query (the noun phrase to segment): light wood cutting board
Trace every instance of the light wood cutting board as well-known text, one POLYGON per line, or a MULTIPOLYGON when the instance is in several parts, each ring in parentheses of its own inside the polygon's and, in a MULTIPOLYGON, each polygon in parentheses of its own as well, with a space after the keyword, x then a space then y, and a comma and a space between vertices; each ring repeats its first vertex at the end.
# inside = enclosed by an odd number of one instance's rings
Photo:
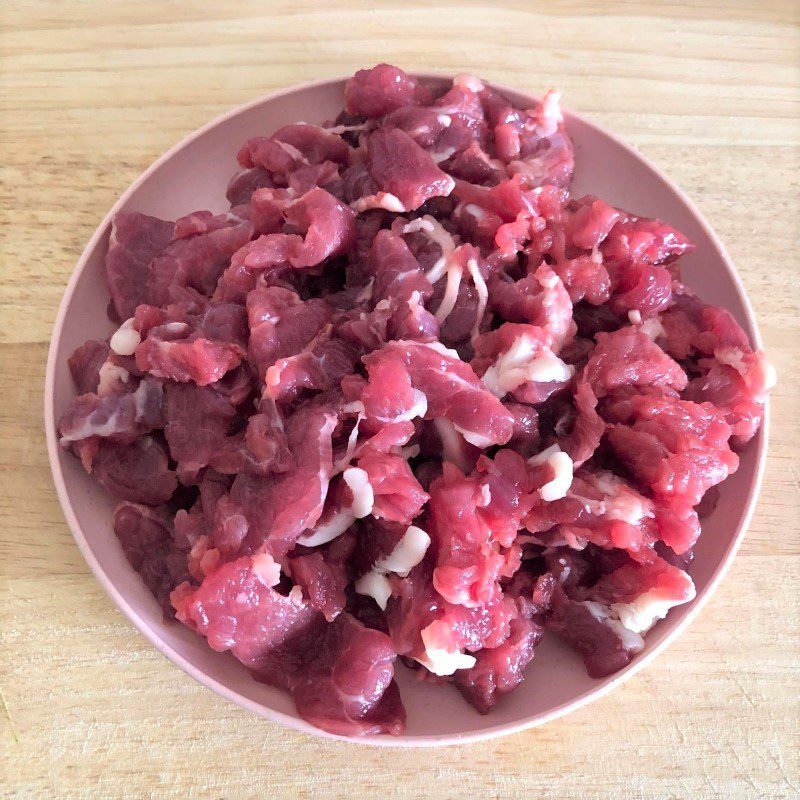
POLYGON ((798 796, 798 646, 800 578, 798 302, 800 298, 798 6, 791 2, 728 1, 588 3, 348 2, 8 2, 2 3, 0 261, 0 368, 2 372, 0 421, 0 796, 19 798, 440 798, 786 798, 798 796), (113 606, 88 571, 67 529, 52 487, 45 455, 41 401, 47 343, 60 296, 81 249, 112 202, 147 165, 178 139, 222 111, 273 89, 318 77, 345 74, 383 59, 411 69, 467 70, 533 91, 559 85, 567 104, 605 125, 641 149, 691 195, 731 251, 756 309, 767 349, 781 376, 774 398, 770 456, 763 493, 746 541, 726 581, 691 629, 652 665, 610 696, 544 728, 488 743, 434 751, 367 749, 305 737, 252 717, 193 682, 156 653, 113 606))

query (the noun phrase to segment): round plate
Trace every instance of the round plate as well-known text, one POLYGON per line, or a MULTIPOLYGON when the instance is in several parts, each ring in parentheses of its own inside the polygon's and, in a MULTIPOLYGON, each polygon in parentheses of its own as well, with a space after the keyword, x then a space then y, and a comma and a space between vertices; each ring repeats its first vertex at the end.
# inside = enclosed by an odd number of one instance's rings
MULTIPOLYGON (((66 360, 87 338, 104 338, 114 330, 105 313, 109 298, 103 267, 112 219, 119 211, 139 211, 170 220, 197 209, 226 211, 225 186, 237 169, 235 154, 242 141, 299 120, 316 123, 335 118, 343 106, 344 79, 333 79, 279 91, 223 115, 183 140, 160 158, 120 197, 93 235, 70 278, 55 324, 46 371, 45 418, 49 457, 60 502, 77 543, 94 574, 123 613, 172 662, 205 685, 243 707, 269 719, 309 733, 327 735, 298 717, 291 699, 282 692, 256 682, 232 656, 212 651, 203 639, 181 624, 165 622, 161 609, 127 561, 112 530, 113 499, 58 444, 56 424, 75 392, 66 360)), ((357 741, 379 745, 404 746, 460 743, 507 734, 544 723, 582 706, 625 681, 675 639, 708 600, 733 558, 753 512, 766 458, 768 409, 760 431, 742 454, 739 470, 722 485, 717 510, 705 519, 690 573, 698 589, 695 601, 675 609, 647 635, 645 648, 626 668, 610 677, 594 680, 587 675, 580 657, 553 636, 545 637, 522 685, 485 717, 476 712, 453 687, 420 683, 403 666, 398 667, 398 680, 409 717, 405 736, 365 738, 357 741)), ((680 261, 684 278, 703 300, 729 309, 753 341, 760 346, 755 320, 741 283, 721 243, 686 196, 633 149, 581 116, 565 111, 566 128, 574 143, 576 163, 572 194, 594 193, 608 202, 641 215, 657 217, 678 228, 696 244, 695 252, 680 261)), ((531 95, 494 85, 518 105, 529 108, 536 100, 531 95)), ((425 74, 416 76, 434 88, 449 85, 443 76, 425 74)))

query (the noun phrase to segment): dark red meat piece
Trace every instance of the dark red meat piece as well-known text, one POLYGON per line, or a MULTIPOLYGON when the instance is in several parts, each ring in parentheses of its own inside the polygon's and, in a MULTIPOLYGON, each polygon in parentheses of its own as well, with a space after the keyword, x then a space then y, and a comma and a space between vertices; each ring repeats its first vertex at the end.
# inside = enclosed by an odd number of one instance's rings
POLYGON ((608 271, 601 260, 596 260, 591 256, 581 255, 571 259, 559 259, 553 265, 553 269, 562 281, 573 303, 577 303, 584 299, 593 305, 599 305, 608 301, 611 293, 611 281, 608 271))
POLYGON ((559 586, 554 595, 553 612, 547 623, 547 628, 559 634, 583 655, 588 674, 594 678, 600 678, 624 668, 643 647, 641 636, 627 631, 609 617, 601 604, 588 605, 586 601, 578 601, 568 598, 559 586))
POLYGON ((233 254, 249 241, 254 233, 251 221, 225 216, 222 221, 204 231, 195 229, 193 234, 187 236, 179 227, 186 227, 185 218, 176 222, 176 231, 183 235, 171 243, 150 262, 147 286, 147 302, 160 306, 168 304, 171 299, 171 289, 176 286, 188 286, 207 296, 213 294, 220 276, 229 263, 233 254))
POLYGON ((256 189, 273 187, 274 183, 270 173, 266 170, 259 168, 244 169, 231 179, 226 190, 226 197, 232 207, 249 203, 256 189))
POLYGON ((503 404, 513 418, 513 430, 512 437, 508 444, 516 451, 525 456, 531 456, 540 451, 539 417, 536 409, 529 405, 509 402, 503 404))
POLYGON ((265 396, 279 402, 291 401, 302 391, 323 391, 337 387, 342 378, 352 373, 360 352, 358 347, 334 335, 332 326, 328 325, 299 353, 285 358, 278 359, 266 372, 265 389, 265 396))
POLYGON ((168 501, 177 487, 177 480, 175 472, 169 469, 167 455, 163 448, 152 439, 145 437, 129 445, 106 442, 101 443, 93 464, 92 474, 109 492, 120 499, 148 505, 157 506, 168 501))
POLYGON ((307 162, 314 164, 320 164, 329 161, 344 165, 349 162, 350 148, 341 137, 328 131, 324 128, 314 125, 298 123, 285 126, 272 135, 272 140, 277 142, 286 144, 298 151, 307 162))
POLYGON ((283 472, 289 470, 291 459, 283 421, 275 405, 268 400, 262 400, 259 406, 259 413, 252 415, 248 420, 243 438, 245 461, 244 468, 257 474, 267 475, 271 472, 283 472))
POLYGON ((601 248, 605 259, 614 264, 644 263, 654 265, 669 264, 694 248, 685 236, 675 229, 659 220, 638 217, 625 214, 611 229, 601 248))
POLYGON ((632 603, 646 593, 656 595, 660 601, 677 604, 686 602, 694 597, 695 591, 691 580, 684 571, 658 557, 646 563, 628 561, 612 571, 607 573, 592 587, 590 595, 593 600, 607 604, 632 603))
POLYGON ((634 264, 618 273, 610 307, 619 314, 627 314, 632 311, 638 312, 643 319, 654 316, 669 306, 672 296, 672 276, 667 268, 645 264, 634 264))
MULTIPOLYGON (((515 223, 521 218, 529 222, 540 215, 540 206, 541 194, 528 188, 520 176, 516 176, 491 187, 483 187, 460 180, 456 180, 453 194, 462 202, 473 205, 497 215, 505 223, 515 223)), ((525 228, 526 235, 530 233, 530 228, 525 228)))
POLYGON ((347 253, 355 245, 356 231, 355 216, 349 208, 328 192, 320 188, 314 188, 298 200, 287 207, 284 213, 288 225, 303 237, 302 242, 298 242, 290 250, 288 260, 295 267, 309 267, 317 265, 327 258, 347 253))
MULTIPOLYGON (((700 518, 703 514, 703 507, 693 508, 690 500, 674 496, 660 497, 655 500, 655 516, 661 540, 678 556, 691 556, 691 551, 701 532, 700 518)), ((709 500, 713 501, 713 493, 717 491, 716 487, 711 487, 704 496, 703 501, 709 500)))
POLYGON ((136 349, 136 362, 137 368, 156 377, 181 382, 194 382, 201 386, 216 382, 223 378, 225 374, 236 367, 242 360, 244 353, 239 345, 214 341, 201 337, 184 340, 165 341, 151 335, 136 349))
MULTIPOLYGON (((280 212, 297 232, 291 233, 272 233, 260 236, 237 251, 219 281, 215 295, 220 300, 243 302, 248 292, 255 288, 259 276, 266 280, 268 285, 288 280, 292 268, 314 267, 327 258, 342 255, 355 246, 356 236, 355 218, 351 210, 323 189, 314 189, 296 201, 282 205, 280 212)), ((270 189, 256 191, 253 200, 262 192, 275 193, 270 189)))
POLYGON ((442 476, 431 484, 429 505, 430 529, 436 560, 433 582, 439 594, 451 603, 472 606, 489 604, 500 596, 498 581, 506 561, 499 544, 512 541, 520 525, 525 509, 527 475, 522 461, 520 474, 509 479, 496 464, 496 474, 484 479, 463 476, 458 469, 449 464, 444 464, 442 476))
POLYGON ((156 510, 130 502, 123 502, 115 509, 113 523, 114 531, 131 566, 142 578, 145 584, 170 616, 174 613, 169 597, 171 591, 179 584, 187 579, 186 554, 175 548, 169 522, 156 510))
POLYGON ((416 291, 421 300, 426 300, 433 294, 433 288, 424 273, 419 263, 402 238, 385 229, 378 232, 374 239, 367 258, 369 271, 374 278, 372 296, 375 301, 392 300, 399 304, 410 299, 416 291))
POLYGON ((279 175, 285 179, 286 174, 303 164, 302 156, 298 153, 294 153, 289 149, 281 146, 278 142, 271 138, 260 136, 248 139, 242 146, 237 154, 237 160, 242 168, 249 169, 260 169, 271 175, 279 175))
POLYGON ((229 495, 217 503, 214 536, 215 545, 222 551, 252 553, 264 549, 277 558, 288 552, 302 532, 315 525, 321 514, 332 470, 332 452, 331 437, 337 421, 336 416, 323 406, 307 407, 289 418, 286 425, 287 445, 292 456, 291 466, 284 472, 264 477, 241 472, 236 477, 229 495))
POLYGON ((396 128, 381 128, 370 135, 367 140, 367 166, 370 177, 374 184, 374 193, 386 193, 399 200, 401 207, 392 209, 398 211, 410 211, 418 208, 433 197, 446 197, 454 188, 454 180, 438 167, 430 155, 404 132, 396 128))
POLYGON ((709 401, 724 413, 727 422, 731 425, 734 443, 738 446, 744 445, 754 436, 763 416, 765 399, 776 380, 774 368, 768 363, 762 351, 752 349, 744 332, 728 311, 710 306, 701 306, 699 328, 691 343, 699 352, 711 357, 699 360, 698 365, 705 374, 695 379, 687 387, 686 397, 700 402, 709 401))
POLYGON ((332 317, 333 309, 323 300, 317 298, 303 302, 295 292, 281 287, 257 287, 247 295, 248 320, 251 333, 248 348, 248 357, 259 379, 264 382, 268 368, 279 359, 298 354, 312 341, 332 317))
POLYGON ((211 387, 169 382, 166 387, 165 417, 166 421, 164 432, 172 459, 178 463, 178 474, 184 484, 193 482, 201 469, 213 463, 223 446, 236 411, 230 402, 211 387))
POLYGON ((487 714, 501 697, 511 692, 522 682, 524 670, 533 659, 535 649, 545 631, 542 626, 531 620, 519 616, 510 622, 510 634, 507 640, 496 648, 480 650, 476 655, 476 663, 472 668, 457 671, 456 683, 459 689, 469 702, 483 714, 487 714))
POLYGON ((299 715, 324 731, 346 736, 376 735, 383 733, 401 734, 405 726, 405 713, 397 687, 393 680, 396 653, 388 636, 380 631, 367 628, 350 615, 345 612, 324 629, 322 637, 315 644, 315 657, 292 683, 291 690, 299 715))
POLYGON ((361 401, 364 407, 367 420, 377 427, 381 427, 384 423, 401 422, 425 413, 428 401, 424 401, 424 408, 420 403, 419 389, 415 392, 410 374, 401 358, 378 357, 373 355, 366 358, 366 362, 369 375, 369 380, 361 391, 361 401))
POLYGON ((556 350, 572 339, 575 333, 576 326, 572 318, 572 302, 563 284, 556 274, 546 265, 542 265, 524 278, 515 282, 507 278, 501 277, 490 283, 491 308, 504 319, 512 322, 527 323, 544 329, 549 335, 556 350))
POLYGON ((151 261, 165 249, 173 238, 173 223, 135 212, 117 214, 113 220, 105 265, 110 294, 116 313, 121 321, 132 316, 137 305, 148 302, 148 286, 151 261))
POLYGON ((100 382, 100 371, 109 356, 110 350, 109 345, 105 342, 89 340, 71 355, 68 362, 72 377, 79 395, 91 393, 97 393, 100 382))
POLYGON ((214 515, 216 504, 220 497, 227 493, 230 486, 230 479, 212 470, 206 470, 199 482, 199 497, 190 509, 181 508, 176 514, 173 521, 174 529, 174 538, 177 549, 184 551, 190 551, 201 536, 209 537, 213 531, 214 515))
POLYGON ((288 559, 288 568, 295 585, 302 587, 304 595, 312 606, 322 612, 328 622, 332 622, 344 609, 347 600, 345 590, 348 584, 347 562, 356 543, 353 534, 346 534, 339 537, 326 546, 315 551, 288 559))
POLYGON ((532 503, 531 492, 534 487, 534 482, 529 465, 522 456, 510 449, 503 449, 498 451, 492 459, 482 455, 477 462, 477 473, 481 478, 481 501, 478 513, 488 525, 493 539, 507 547, 512 546, 515 537, 521 525, 521 521, 532 503))
POLYGON ((423 105, 429 103, 432 99, 429 91, 401 69, 387 64, 380 64, 371 69, 358 71, 347 82, 345 88, 345 110, 350 114, 358 116, 379 117, 407 105, 423 105))
POLYGON ((356 232, 355 217, 351 209, 321 187, 313 187, 297 199, 293 191, 280 189, 260 189, 253 194, 252 202, 257 230, 265 235, 256 240, 246 253, 240 254, 234 266, 241 261, 243 266, 256 270, 274 267, 285 262, 296 268, 314 267, 328 257, 340 255, 352 249, 355 243, 356 232))
POLYGON ((302 196, 316 187, 320 187, 339 199, 344 198, 344 183, 340 173, 340 166, 332 161, 325 161, 320 164, 313 163, 299 168, 290 173, 287 178, 289 191, 294 192, 296 196, 302 196))
POLYGON ((599 445, 605 429, 605 423, 596 410, 597 400, 588 382, 582 377, 576 383, 573 399, 574 411, 566 418, 561 419, 555 424, 561 449, 569 454, 574 464, 579 466, 592 457, 599 445))
MULTIPOLYGON (((764 413, 764 402, 769 388, 774 384, 774 374, 761 353, 756 353, 753 360, 757 363, 750 367, 745 366, 741 372, 734 367, 719 362, 708 364, 708 372, 703 376, 691 380, 683 396, 700 403, 710 402, 724 414, 732 429, 732 442, 740 447, 747 443, 755 434, 759 427, 764 413)), ((738 356, 733 354, 733 358, 739 363, 738 356)))
POLYGON ((577 248, 590 251, 597 247, 606 239, 618 220, 622 217, 623 213, 601 200, 588 196, 575 201, 575 207, 568 219, 566 226, 566 234, 571 244, 577 248))

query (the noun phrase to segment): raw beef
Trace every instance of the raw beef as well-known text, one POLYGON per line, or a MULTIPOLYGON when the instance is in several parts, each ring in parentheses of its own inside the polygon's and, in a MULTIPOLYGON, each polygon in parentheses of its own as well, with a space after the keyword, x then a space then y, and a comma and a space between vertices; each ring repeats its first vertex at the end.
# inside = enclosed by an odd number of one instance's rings
POLYGON ((148 302, 148 287, 151 261, 165 249, 172 239, 174 228, 172 223, 139 213, 121 213, 113 219, 106 262, 106 273, 112 301, 119 320, 124 320, 132 316, 137 305, 148 302))
POLYGON ((241 169, 227 184, 228 211, 195 210, 171 222, 136 212, 114 218, 105 262, 114 334, 85 342, 68 360, 76 391, 58 423, 61 444, 118 500, 113 529, 132 568, 166 612, 250 669, 255 679, 289 692, 302 719, 337 736, 403 734, 406 716, 394 670, 409 667, 430 684, 451 683, 481 714, 513 701, 544 636, 558 635, 583 657, 589 676, 600 678, 622 669, 644 649, 649 629, 696 594, 691 576, 701 522, 725 496, 724 482, 759 427, 776 374, 730 313, 700 301, 680 280, 681 259, 693 245, 665 221, 638 216, 593 196, 570 196, 575 157, 556 91, 521 109, 475 76, 459 75, 441 91, 385 63, 347 80, 341 115, 320 125, 299 121, 273 131, 254 131, 236 154, 241 169))
POLYGON ((432 100, 430 92, 415 79, 396 67, 388 64, 380 64, 371 69, 359 71, 347 82, 344 95, 344 105, 347 113, 358 116, 381 117, 394 110, 411 105, 424 105, 432 100))
POLYGON ((367 141, 367 170, 369 175, 371 191, 369 195, 361 198, 355 204, 356 210, 363 211, 373 208, 382 208, 396 212, 413 211, 433 197, 446 197, 453 190, 454 180, 437 166, 432 157, 404 132, 397 128, 381 128, 370 135, 367 141))
POLYGON ((175 613, 169 597, 172 590, 189 577, 187 573, 187 556, 174 541, 168 517, 148 507, 130 502, 123 502, 115 509, 113 523, 114 531, 132 568, 140 574, 145 584, 170 616, 175 613))

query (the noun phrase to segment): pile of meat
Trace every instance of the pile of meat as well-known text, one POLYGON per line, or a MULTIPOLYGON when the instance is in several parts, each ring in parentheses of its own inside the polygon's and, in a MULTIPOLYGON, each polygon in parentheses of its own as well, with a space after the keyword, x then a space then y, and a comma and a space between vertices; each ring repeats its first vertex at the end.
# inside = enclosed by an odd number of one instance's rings
POLYGON ((197 211, 173 222, 128 212, 114 219, 106 264, 115 332, 108 341, 88 341, 69 359, 78 392, 59 422, 61 441, 119 501, 113 525, 125 554, 167 613, 246 665, 257 679, 290 691, 301 717, 327 731, 350 736, 404 731, 405 711, 393 676, 400 661, 424 680, 453 684, 482 714, 519 685, 543 635, 551 630, 580 651, 590 676, 604 676, 625 666, 643 648, 643 635, 671 609, 695 597, 687 569, 713 489, 738 467, 737 453, 758 429, 774 373, 727 311, 704 304, 681 281, 676 261, 693 246, 670 225, 617 209, 595 197, 570 197, 573 155, 554 91, 533 108, 518 108, 475 77, 459 75, 440 97, 397 68, 382 64, 347 81, 342 115, 321 126, 299 123, 247 140, 237 154, 242 170, 227 186, 228 213, 197 211))

